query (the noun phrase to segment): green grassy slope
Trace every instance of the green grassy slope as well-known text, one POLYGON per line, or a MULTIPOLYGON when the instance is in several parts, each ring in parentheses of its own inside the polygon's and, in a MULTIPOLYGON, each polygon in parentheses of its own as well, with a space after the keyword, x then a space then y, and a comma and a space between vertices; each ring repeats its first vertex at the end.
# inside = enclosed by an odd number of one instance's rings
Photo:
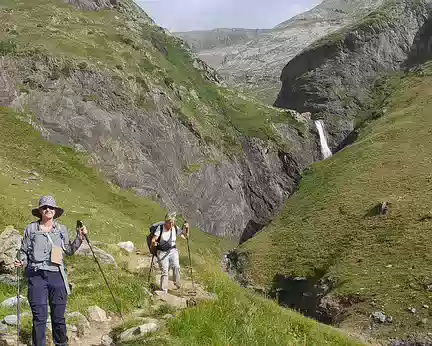
MULTIPOLYGON (((176 38, 167 36, 155 26, 127 21, 126 16, 115 11, 81 12, 59 0, 10 1, 6 0, 0 3, 0 55, 12 60, 30 56, 47 61, 52 71, 51 79, 66 78, 76 69, 104 71, 120 81, 135 81, 137 90, 134 101, 140 107, 152 112, 154 105, 149 93, 152 88, 162 89, 171 97, 171 105, 182 121, 190 124, 203 140, 221 147, 228 153, 239 153, 241 136, 251 135, 274 140, 275 136, 271 121, 296 123, 287 113, 254 102, 206 81, 198 70, 192 68, 192 60, 176 38)), ((84 220, 90 231, 90 240, 106 242, 105 249, 114 254, 119 264, 119 270, 105 265, 104 270, 125 314, 139 307, 146 308, 150 304, 145 292, 147 273, 132 274, 125 269, 130 258, 117 250, 115 244, 121 241, 132 240, 141 251, 146 252, 145 238, 150 224, 161 219, 165 211, 153 201, 138 197, 131 191, 122 190, 105 182, 103 176, 87 166, 87 157, 65 147, 55 146, 45 142, 33 128, 19 119, 32 116, 28 114, 17 114, 5 108, 0 109, 0 230, 11 224, 22 233, 24 226, 33 220, 30 211, 42 194, 53 194, 66 211, 61 220, 72 229, 77 219, 84 220)), ((167 335, 170 344, 203 345, 214 335, 213 344, 302 344, 359 345, 334 329, 321 325, 246 292, 230 281, 219 270, 222 253, 233 246, 230 242, 212 237, 194 229, 191 244, 194 265, 200 280, 212 291, 216 291, 224 299, 184 312, 177 321, 172 321, 161 333, 167 335), (273 321, 273 329, 263 327, 268 320, 273 321)), ((91 258, 73 257, 67 259, 70 279, 76 286, 69 302, 68 310, 86 312, 87 306, 96 304, 107 311, 116 312, 115 308, 96 265, 91 258)), ((15 294, 13 289, 0 284, 0 300, 15 294)), ((20 92, 27 93, 40 86, 29 83, 18 86, 20 92)), ((181 264, 187 264, 187 253, 184 244, 180 244, 181 264)), ((25 317, 23 336, 29 338, 30 320, 25 317)), ((0 309, 0 318, 14 311, 6 309, 0 309)), ((98 102, 93 95, 86 95, 88 99, 98 102)), ((278 144, 284 144, 276 137, 278 144)))
MULTIPOLYGON (((298 125, 290 114, 240 96, 228 89, 220 88, 204 78, 201 71, 195 68, 193 60, 179 39, 165 34, 159 27, 139 21, 131 21, 129 15, 112 10, 105 10, 97 12, 82 12, 59 0, 37 0, 17 2, 12 0, 4 0, 0 5, 0 54, 15 57, 25 56, 46 57, 52 63, 52 80, 68 76, 75 69, 104 71, 116 79, 128 84, 134 83, 136 92, 132 97, 136 106, 151 112, 156 108, 151 94, 151 90, 163 90, 170 99, 170 106, 179 117, 183 123, 193 130, 204 142, 224 149, 225 152, 238 154, 242 150, 240 141, 243 136, 255 136, 265 140, 272 140, 283 146, 283 141, 272 127, 272 122, 282 122, 298 125)), ((37 86, 31 85, 23 85, 20 90, 25 93, 37 86)), ((86 95, 87 99, 98 102, 93 95, 86 95)))
MULTIPOLYGON (((106 265, 104 270, 125 314, 139 307, 145 308, 150 305, 145 291, 147 272, 133 274, 125 270, 130 258, 116 250, 115 243, 131 239, 142 252, 146 252, 145 238, 149 224, 162 218, 165 211, 150 200, 135 196, 132 192, 119 189, 105 182, 99 174, 85 165, 86 158, 73 152, 69 149, 49 144, 29 125, 20 120, 18 115, 5 108, 0 109, 0 229, 13 224, 21 233, 24 227, 34 219, 30 213, 31 207, 37 204, 38 197, 43 194, 54 194, 59 205, 66 209, 61 221, 73 230, 76 219, 84 219, 90 231, 90 240, 106 242, 108 251, 114 254, 119 263, 119 269, 106 265), (37 179, 24 181, 28 176, 36 174, 37 179)), ((161 331, 160 335, 168 338, 168 344, 213 345, 239 344, 258 345, 320 345, 324 344, 339 345, 359 345, 332 328, 321 325, 298 314, 281 308, 270 302, 249 293, 228 279, 219 269, 222 253, 234 245, 229 242, 193 229, 191 248, 193 252, 193 262, 200 280, 213 292, 219 295, 219 300, 186 311, 161 331), (272 327, 264 326, 268 321, 272 321, 272 327)), ((116 312, 116 308, 106 288, 97 266, 92 259, 74 256, 66 259, 71 279, 76 288, 70 298, 68 310, 86 312, 87 307, 95 304, 109 311, 116 312)), ((0 285, 0 300, 14 296, 15 290, 5 285, 0 285)), ((30 334, 30 317, 25 317, 23 324, 23 337, 28 339, 30 334)), ((184 243, 180 243, 182 265, 187 264, 187 253, 184 243)), ((0 309, 0 318, 14 312, 10 309, 0 309)))
POLYGON ((431 241, 432 237, 431 223, 432 215, 431 207, 432 151, 430 105, 432 93, 432 71, 430 63, 422 68, 424 72, 392 77, 377 90, 377 97, 385 101, 369 116, 376 116, 378 110, 385 114, 378 119, 364 123, 357 142, 325 161, 315 163, 302 179, 298 192, 287 201, 282 212, 267 229, 242 246, 241 250, 249 254, 248 271, 255 282, 270 287, 276 273, 288 276, 312 276, 324 272, 325 276, 335 281, 337 286, 333 294, 340 297, 350 297, 359 303, 347 308, 349 313, 344 325, 369 328, 369 314, 375 311, 382 311, 393 317, 393 323, 378 328, 373 326, 371 333, 381 337, 397 335, 402 337, 417 332, 425 334, 430 327, 430 322, 423 323, 431 316, 432 311, 422 306, 432 304, 432 277, 430 271, 432 263, 431 241), (373 208, 382 201, 392 202, 388 216, 382 217, 375 215, 373 208), (416 309, 415 315, 408 310, 409 306, 416 309), (391 89, 383 90, 386 85, 391 89))

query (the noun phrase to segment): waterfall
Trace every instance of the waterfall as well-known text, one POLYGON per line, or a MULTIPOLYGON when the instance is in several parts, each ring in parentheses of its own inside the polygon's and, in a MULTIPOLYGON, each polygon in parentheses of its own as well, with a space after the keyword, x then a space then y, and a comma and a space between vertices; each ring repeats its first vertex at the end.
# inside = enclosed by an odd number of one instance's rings
POLYGON ((328 145, 324 130, 324 124, 322 120, 316 120, 315 123, 317 129, 319 134, 320 139, 321 151, 324 158, 325 159, 333 155, 332 154, 332 153, 328 146, 328 145))

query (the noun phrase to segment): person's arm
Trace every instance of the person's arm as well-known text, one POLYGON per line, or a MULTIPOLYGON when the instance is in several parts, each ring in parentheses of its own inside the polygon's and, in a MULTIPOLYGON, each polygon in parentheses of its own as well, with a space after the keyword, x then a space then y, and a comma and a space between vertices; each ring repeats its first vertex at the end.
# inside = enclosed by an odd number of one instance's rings
POLYGON ((151 243, 152 248, 154 248, 158 245, 157 241, 161 233, 161 231, 160 226, 155 232, 153 237, 151 243))
POLYGON ((17 253, 17 257, 14 263, 16 267, 23 267, 27 266, 28 262, 28 253, 30 245, 30 238, 29 234, 31 230, 27 227, 24 232, 24 236, 21 243, 21 246, 17 253))
POLYGON ((189 237, 189 224, 187 222, 184 224, 185 230, 185 232, 182 228, 181 230, 180 237, 185 240, 189 237))
POLYGON ((64 252, 69 256, 73 255, 79 248, 82 244, 84 237, 84 235, 88 232, 85 226, 83 226, 78 232, 77 230, 77 235, 74 241, 73 242, 70 240, 69 231, 65 226, 64 229, 61 233, 63 237, 64 252))

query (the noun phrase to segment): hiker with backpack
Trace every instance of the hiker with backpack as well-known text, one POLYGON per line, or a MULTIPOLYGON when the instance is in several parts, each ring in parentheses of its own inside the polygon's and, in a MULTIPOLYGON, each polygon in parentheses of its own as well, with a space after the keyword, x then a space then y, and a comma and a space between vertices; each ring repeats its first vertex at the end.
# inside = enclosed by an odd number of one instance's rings
POLYGON ((164 222, 152 226, 154 230, 151 242, 151 253, 157 257, 161 274, 160 288, 166 293, 168 290, 168 281, 169 267, 173 266, 173 274, 174 284, 177 288, 181 288, 180 277, 180 272, 179 253, 176 247, 177 235, 186 240, 189 235, 189 225, 187 222, 184 224, 185 232, 177 227, 175 224, 176 218, 176 212, 166 213, 164 222))
POLYGON ((68 345, 68 339, 66 330, 65 315, 67 300, 70 290, 63 258, 63 254, 71 256, 79 249, 88 230, 84 227, 77 229, 77 235, 74 241, 70 240, 68 228, 56 221, 65 211, 56 205, 55 199, 51 196, 42 196, 39 201, 39 207, 32 209, 32 214, 40 219, 31 223, 26 227, 23 240, 15 262, 15 267, 25 267, 28 284, 28 299, 33 315, 32 346, 46 346, 46 330, 48 315, 48 302, 50 306, 53 341, 55 345, 68 345))

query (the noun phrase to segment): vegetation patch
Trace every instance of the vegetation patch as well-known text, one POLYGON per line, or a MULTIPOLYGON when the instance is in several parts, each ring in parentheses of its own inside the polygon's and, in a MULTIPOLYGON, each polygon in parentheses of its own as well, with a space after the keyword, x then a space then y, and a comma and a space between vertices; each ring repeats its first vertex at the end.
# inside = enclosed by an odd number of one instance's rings
MULTIPOLYGON (((430 139, 431 118, 429 113, 432 91, 431 62, 422 67, 422 74, 395 75, 381 80, 375 90, 375 102, 382 102, 381 109, 386 111, 379 115, 366 114, 356 142, 327 160, 316 163, 304 174, 298 190, 286 203, 282 212, 267 229, 241 246, 241 250, 248 255, 247 272, 256 284, 265 286, 270 290, 278 275, 289 277, 314 277, 319 272, 324 273, 323 278, 335 283, 332 294, 337 300, 357 302, 343 306, 348 315, 342 326, 367 329, 372 325, 371 334, 384 339, 397 335, 400 339, 416 333, 426 335, 427 326, 423 322, 430 317, 430 311, 423 305, 430 306, 431 297, 432 277, 430 273, 432 258, 429 251, 432 237, 430 222, 430 193, 432 143, 430 139), (384 311, 387 316, 392 316, 393 323, 378 325, 371 322, 370 314, 376 311, 384 311), (382 202, 386 202, 389 207, 387 214, 381 215, 377 211, 382 202), (416 314, 412 313, 411 308, 415 308, 416 314)), ((377 103, 373 109, 380 109, 377 103)))

